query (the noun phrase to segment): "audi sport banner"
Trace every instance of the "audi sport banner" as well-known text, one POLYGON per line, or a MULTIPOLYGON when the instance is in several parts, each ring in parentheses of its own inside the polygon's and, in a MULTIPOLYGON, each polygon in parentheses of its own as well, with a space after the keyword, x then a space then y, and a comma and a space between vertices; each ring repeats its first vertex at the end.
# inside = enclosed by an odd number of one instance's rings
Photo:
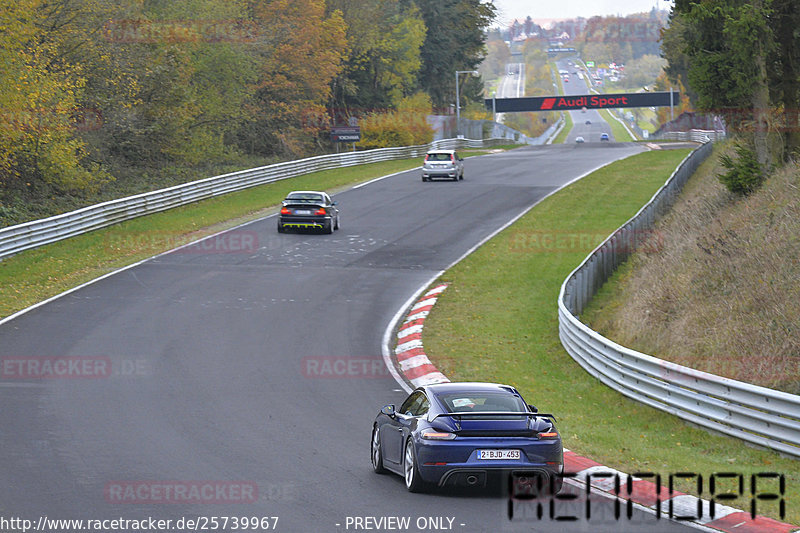
POLYGON ((583 108, 592 109, 670 106, 670 97, 674 106, 680 102, 680 92, 643 92, 641 93, 625 93, 535 97, 486 99, 485 103, 487 109, 500 113, 512 112, 578 110, 583 108))

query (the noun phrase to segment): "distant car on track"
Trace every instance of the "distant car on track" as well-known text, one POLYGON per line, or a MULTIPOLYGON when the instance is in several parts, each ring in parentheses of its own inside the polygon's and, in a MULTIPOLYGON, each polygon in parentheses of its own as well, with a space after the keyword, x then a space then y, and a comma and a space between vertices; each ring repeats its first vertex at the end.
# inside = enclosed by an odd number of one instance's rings
POLYGON ((294 191, 289 193, 282 202, 277 225, 278 232, 283 233, 288 229, 320 229, 326 233, 331 234, 340 228, 339 211, 335 203, 327 193, 316 191, 294 191))
POLYGON ((591 120, 587 119, 585 122, 586 125, 591 125, 591 120))
POLYGON ((454 181, 464 178, 464 167, 463 160, 455 150, 432 150, 427 153, 425 157, 422 169, 422 181, 430 181, 435 178, 448 178, 454 181))
POLYGON ((515 480, 541 480, 541 487, 558 493, 562 488, 563 446, 553 415, 538 413, 535 407, 526 404, 519 392, 511 386, 491 383, 443 383, 417 387, 397 410, 394 405, 385 405, 374 420, 371 443, 371 460, 374 471, 378 473, 394 472, 404 477, 406 488, 412 492, 419 492, 433 486, 485 486, 490 478, 514 476, 515 480))
POLYGON ((609 141, 610 139, 609 134, 607 133, 601 133, 600 138, 601 141, 609 141))
POLYGON ((575 140, 576 143, 584 143, 585 141, 584 137, 580 136, 577 136, 575 140))

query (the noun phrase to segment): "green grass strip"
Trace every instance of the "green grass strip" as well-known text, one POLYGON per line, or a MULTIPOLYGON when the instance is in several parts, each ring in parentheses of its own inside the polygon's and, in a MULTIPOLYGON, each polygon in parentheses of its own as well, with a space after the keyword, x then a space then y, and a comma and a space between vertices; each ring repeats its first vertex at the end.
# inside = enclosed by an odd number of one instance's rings
POLYGON ((559 133, 554 139, 552 144, 560 144, 565 143, 568 136, 573 127, 573 121, 571 117, 571 113, 568 111, 564 112, 565 122, 564 126, 559 133))
POLYGON ((616 142, 623 142, 636 141, 638 138, 633 137, 625 127, 617 120, 613 117, 610 111, 604 109, 600 109, 599 112, 602 117, 609 125, 613 136, 616 142))
MULTIPOLYGON (((557 299, 562 282, 595 246, 635 213, 665 181, 688 152, 682 149, 646 152, 606 166, 543 201, 529 213, 444 274, 440 280, 450 283, 427 320, 424 336, 426 352, 440 370, 453 381, 493 381, 512 384, 542 411, 556 414, 565 447, 624 472, 658 472, 667 484, 671 473, 692 472, 703 475, 703 493, 697 494, 695 481, 675 479, 676 489, 710 499, 708 484, 712 473, 735 472, 743 475, 747 496, 724 504, 750 510, 750 475, 765 472, 778 472, 786 475, 786 521, 800 523, 800 462, 746 446, 739 440, 712 434, 689 425, 674 417, 624 397, 588 374, 564 350, 558 336, 557 299)), ((758 501, 757 513, 780 519, 777 501, 758 501)), ((735 492, 738 486, 735 480, 717 480, 717 494, 735 492)), ((764 492, 778 492, 778 482, 758 481, 764 492)))
POLYGON ((356 183, 419 166, 421 159, 382 162, 317 172, 260 186, 126 221, 119 224, 27 251, 0 261, 0 316, 6 316, 112 271, 197 239, 265 216, 275 211, 275 206, 292 190, 325 190, 331 192, 356 183))

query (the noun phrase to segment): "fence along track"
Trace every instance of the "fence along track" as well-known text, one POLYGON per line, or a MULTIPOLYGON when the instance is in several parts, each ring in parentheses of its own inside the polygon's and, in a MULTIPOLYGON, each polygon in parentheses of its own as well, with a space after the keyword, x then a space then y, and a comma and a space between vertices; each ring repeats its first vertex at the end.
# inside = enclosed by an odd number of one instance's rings
POLYGON ((137 195, 98 204, 63 214, 0 229, 0 260, 17 253, 145 215, 150 214, 248 188, 319 171, 384 161, 422 157, 429 149, 454 149, 490 147, 509 142, 504 139, 472 140, 468 139, 446 139, 419 146, 377 149, 367 151, 325 155, 226 174, 137 195))
POLYGON ((713 143, 707 142, 689 155, 643 208, 595 249, 569 276, 562 285, 558 301, 560 339, 566 350, 585 370, 608 386, 629 397, 705 428, 726 434, 791 456, 800 457, 800 396, 745 383, 692 369, 623 347, 602 336, 580 321, 579 316, 587 304, 620 264, 626 260, 635 249, 641 236, 652 227, 655 220, 669 209, 686 182, 696 169, 711 153, 713 143))

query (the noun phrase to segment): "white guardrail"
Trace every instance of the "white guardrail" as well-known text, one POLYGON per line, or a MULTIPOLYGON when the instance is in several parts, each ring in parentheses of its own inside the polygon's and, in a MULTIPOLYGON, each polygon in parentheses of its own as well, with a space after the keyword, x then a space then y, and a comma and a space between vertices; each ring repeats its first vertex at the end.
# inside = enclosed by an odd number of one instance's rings
POLYGON ((725 131, 692 129, 688 131, 683 131, 665 132, 653 137, 655 139, 679 141, 690 141, 704 143, 710 141, 714 142, 726 138, 725 131))
POLYGON ((726 434, 791 456, 800 457, 800 396, 753 385, 695 370, 623 347, 602 336, 581 322, 578 317, 588 302, 618 266, 630 255, 657 217, 667 211, 689 177, 711 152, 712 144, 708 142, 694 151, 680 165, 666 183, 640 211, 600 245, 572 272, 562 285, 558 302, 560 339, 566 350, 584 369, 608 386, 629 397, 708 429, 726 434))
POLYGON ((507 139, 474 140, 468 139, 444 139, 425 145, 408 147, 388 148, 319 156, 221 175, 91 206, 63 214, 0 229, 0 260, 20 252, 138 217, 236 191, 313 172, 356 165, 385 161, 421 157, 430 149, 455 149, 488 147, 509 143, 507 139))

